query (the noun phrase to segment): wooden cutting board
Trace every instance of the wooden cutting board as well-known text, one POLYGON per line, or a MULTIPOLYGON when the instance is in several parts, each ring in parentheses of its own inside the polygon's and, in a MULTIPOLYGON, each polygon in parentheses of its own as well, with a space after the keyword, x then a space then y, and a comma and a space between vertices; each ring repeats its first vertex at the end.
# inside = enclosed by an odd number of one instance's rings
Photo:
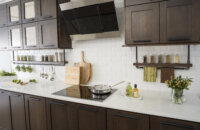
POLYGON ((90 63, 86 63, 84 60, 84 53, 85 52, 81 51, 81 61, 78 63, 73 64, 78 67, 80 67, 80 71, 81 69, 80 74, 80 84, 87 84, 89 81, 91 77, 91 64, 90 63))
POLYGON ((66 84, 75 85, 79 85, 80 83, 80 67, 68 66, 66 66, 65 75, 65 82, 66 84))
POLYGON ((170 80, 171 76, 175 77, 174 76, 174 68, 161 68, 161 83, 165 83, 166 80, 170 80))

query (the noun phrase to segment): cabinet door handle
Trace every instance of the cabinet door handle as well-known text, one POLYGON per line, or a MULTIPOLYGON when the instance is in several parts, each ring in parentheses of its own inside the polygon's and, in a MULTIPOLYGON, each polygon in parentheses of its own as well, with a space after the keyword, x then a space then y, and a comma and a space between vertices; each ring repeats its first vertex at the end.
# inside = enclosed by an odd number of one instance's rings
POLYGON ((117 113, 119 114, 114 114, 114 116, 116 116, 126 118, 137 120, 141 119, 140 118, 135 116, 124 115, 117 113))
POLYGON ((40 101, 42 99, 34 98, 29 98, 29 100, 34 101, 40 101))
POLYGON ((22 95, 14 94, 10 94, 10 96, 16 97, 20 97, 22 95))
POLYGON ((41 18, 45 19, 54 18, 52 17, 54 16, 45 16, 41 18))
POLYGON ((191 126, 188 126, 180 124, 173 123, 169 122, 161 122, 161 124, 165 125, 169 125, 173 126, 180 127, 188 129, 195 129, 191 126))
POLYGON ((92 112, 97 112, 97 110, 95 109, 83 107, 78 108, 81 110, 92 112))
POLYGON ((45 47, 54 47, 54 45, 42 45, 45 47))
POLYGON ((189 41, 191 39, 189 38, 169 38, 168 41, 189 41))
POLYGON ((28 22, 34 21, 36 19, 33 18, 31 19, 25 20, 28 22))
POLYGON ((132 42, 153 42, 150 40, 135 40, 132 42))
POLYGON ((57 102, 52 101, 51 104, 63 106, 65 106, 65 104, 57 102))
POLYGON ((6 92, 2 91, 0 93, 3 94, 6 92))

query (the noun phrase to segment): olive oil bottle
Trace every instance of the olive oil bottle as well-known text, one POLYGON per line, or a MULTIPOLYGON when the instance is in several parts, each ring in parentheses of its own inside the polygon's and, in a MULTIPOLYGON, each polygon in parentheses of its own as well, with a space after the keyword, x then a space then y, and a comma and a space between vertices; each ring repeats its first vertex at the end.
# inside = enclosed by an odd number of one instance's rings
POLYGON ((130 82, 128 82, 126 88, 126 96, 131 97, 132 95, 132 87, 130 82))

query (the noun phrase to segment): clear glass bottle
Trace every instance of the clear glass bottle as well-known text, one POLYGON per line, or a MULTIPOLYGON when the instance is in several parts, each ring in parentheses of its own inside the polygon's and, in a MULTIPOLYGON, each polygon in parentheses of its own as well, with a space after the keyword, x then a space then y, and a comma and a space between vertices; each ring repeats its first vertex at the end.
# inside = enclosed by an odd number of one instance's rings
POLYGON ((126 88, 126 96, 127 96, 131 97, 132 95, 132 87, 130 82, 128 82, 126 88))
POLYGON ((133 95, 131 95, 135 98, 138 98, 139 96, 139 91, 137 87, 137 84, 134 84, 133 95))

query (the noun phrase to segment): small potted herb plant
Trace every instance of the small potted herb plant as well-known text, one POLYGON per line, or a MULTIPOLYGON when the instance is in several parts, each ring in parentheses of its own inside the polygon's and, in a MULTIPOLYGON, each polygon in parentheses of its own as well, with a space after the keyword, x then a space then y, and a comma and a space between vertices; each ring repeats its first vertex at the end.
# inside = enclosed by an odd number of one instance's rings
POLYGON ((168 87, 172 89, 172 102, 174 102, 176 104, 182 104, 183 102, 183 98, 182 100, 183 95, 183 91, 184 89, 189 90, 189 86, 190 86, 192 81, 191 79, 186 77, 187 78, 182 78, 182 76, 177 76, 179 77, 171 77, 171 79, 166 81, 167 82, 165 82, 168 87))

